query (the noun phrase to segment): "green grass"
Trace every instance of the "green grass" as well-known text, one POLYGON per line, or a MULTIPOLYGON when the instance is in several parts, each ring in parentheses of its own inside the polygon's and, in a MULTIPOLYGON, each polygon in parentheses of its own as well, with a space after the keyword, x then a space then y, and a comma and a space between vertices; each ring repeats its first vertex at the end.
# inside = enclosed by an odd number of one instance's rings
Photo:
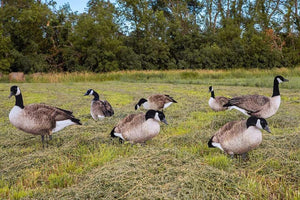
POLYGON ((154 72, 127 72, 98 75, 86 74, 84 80, 80 74, 72 78, 68 75, 63 78, 58 74, 53 82, 48 79, 34 80, 27 79, 28 83, 0 83, 1 108, 0 117, 0 199, 246 199, 300 199, 299 185, 300 125, 300 77, 299 68, 293 70, 279 69, 273 73, 266 70, 261 72, 257 70, 249 71, 244 70, 226 71, 188 71, 154 72), (291 82, 281 84, 282 103, 278 112, 268 120, 272 133, 263 132, 263 143, 256 149, 249 153, 249 161, 245 162, 238 158, 233 160, 218 149, 207 148, 207 142, 214 133, 228 121, 247 118, 236 111, 214 112, 208 107, 208 85, 214 85, 216 95, 231 96, 246 94, 262 94, 270 96, 272 92, 273 75, 280 72, 291 82), (18 130, 9 123, 8 114, 14 103, 14 99, 8 99, 9 87, 14 84, 20 86, 25 104, 42 102, 74 111, 74 115, 82 120, 83 125, 68 127, 54 135, 48 148, 43 149, 40 137, 31 135, 18 130), (119 144, 118 139, 110 139, 110 131, 119 120, 131 113, 136 113, 134 106, 139 99, 154 93, 170 94, 179 102, 164 110, 169 126, 162 124, 160 134, 145 145, 119 144), (89 113, 91 97, 84 97, 83 94, 92 87, 99 93, 100 97, 110 101, 115 110, 115 116, 94 122, 89 113), (91 78, 95 76, 103 79, 91 78))

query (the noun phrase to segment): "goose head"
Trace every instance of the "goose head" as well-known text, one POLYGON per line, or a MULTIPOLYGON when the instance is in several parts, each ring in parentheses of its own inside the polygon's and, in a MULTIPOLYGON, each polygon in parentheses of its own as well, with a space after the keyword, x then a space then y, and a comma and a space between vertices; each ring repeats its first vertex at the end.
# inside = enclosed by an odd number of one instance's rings
POLYGON ((168 125, 167 121, 166 121, 164 113, 160 111, 151 110, 147 111, 146 116, 145 114, 146 120, 151 119, 155 119, 156 121, 160 121, 168 125))
POLYGON ((274 80, 275 81, 278 83, 287 82, 290 80, 283 78, 285 77, 279 75, 275 77, 274 80))
POLYGON ((17 96, 21 94, 20 88, 17 86, 12 86, 10 89, 10 93, 9 98, 12 96, 17 96))
POLYGON ((94 91, 93 89, 88 89, 86 93, 85 92, 84 96, 93 95, 94 91))
POLYGON ((254 116, 250 117, 249 117, 246 123, 247 124, 247 128, 251 126, 254 126, 260 129, 263 129, 270 133, 271 133, 270 129, 269 129, 267 121, 263 118, 258 118, 254 116))
POLYGON ((135 110, 137 110, 140 106, 146 102, 148 101, 144 98, 141 98, 137 104, 135 106, 135 110))

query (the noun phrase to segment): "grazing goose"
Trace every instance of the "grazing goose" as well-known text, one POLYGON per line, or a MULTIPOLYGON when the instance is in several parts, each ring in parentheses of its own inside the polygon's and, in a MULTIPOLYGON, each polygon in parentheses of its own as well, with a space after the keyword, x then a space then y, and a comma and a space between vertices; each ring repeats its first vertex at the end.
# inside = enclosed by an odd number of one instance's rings
POLYGON ((266 119, 254 117, 250 117, 246 120, 236 121, 229 122, 219 129, 212 138, 208 141, 208 146, 214 148, 216 147, 220 149, 233 157, 235 153, 236 154, 241 154, 244 160, 246 158, 247 152, 257 147, 262 141, 262 134, 260 129, 264 129, 268 132, 270 132, 266 119))
POLYGON ((172 104, 173 103, 178 103, 173 98, 168 95, 155 94, 148 97, 147 99, 141 98, 137 104, 135 106, 135 110, 136 110, 142 105, 147 110, 151 109, 156 110, 162 110, 166 108, 172 104))
POLYGON ((211 92, 211 96, 208 102, 209 106, 215 111, 222 111, 227 109, 227 107, 222 106, 225 105, 227 103, 228 103, 229 98, 221 96, 215 97, 214 91, 212 86, 209 87, 209 92, 211 92))
POLYGON ((230 110, 234 108, 238 110, 248 116, 254 116, 262 118, 268 118, 275 114, 279 108, 281 100, 279 89, 279 83, 285 82, 289 81, 281 76, 277 76, 274 78, 273 93, 272 97, 268 97, 260 95, 246 95, 235 97, 231 99, 230 99, 228 103, 224 105, 224 107, 228 107, 230 110))
POLYGON ((30 133, 36 135, 41 135, 42 139, 43 146, 44 148, 44 136, 49 136, 49 139, 52 139, 52 133, 57 132, 70 125, 81 125, 80 120, 75 118, 71 113, 73 112, 43 104, 32 104, 25 106, 23 104, 23 100, 21 92, 19 86, 12 86, 10 89, 10 94, 9 98, 14 95, 16 100, 15 105, 11 110, 9 114, 9 119, 12 124, 17 128, 25 132, 30 133))
POLYGON ((114 111, 112 107, 109 103, 109 102, 105 100, 105 101, 100 100, 99 97, 98 93, 93 90, 94 89, 90 89, 83 95, 85 96, 89 95, 93 95, 94 97, 94 98, 91 103, 91 108, 90 110, 92 118, 95 120, 101 119, 105 117, 109 117, 113 115, 114 115, 114 111))
POLYGON ((167 124, 164 113, 160 111, 151 110, 147 110, 146 114, 142 113, 134 114, 129 115, 122 120, 115 126, 111 132, 111 137, 119 137, 121 142, 122 141, 128 141, 131 143, 143 143, 150 139, 154 137, 158 134, 160 130, 160 126, 159 121, 163 122, 167 124))

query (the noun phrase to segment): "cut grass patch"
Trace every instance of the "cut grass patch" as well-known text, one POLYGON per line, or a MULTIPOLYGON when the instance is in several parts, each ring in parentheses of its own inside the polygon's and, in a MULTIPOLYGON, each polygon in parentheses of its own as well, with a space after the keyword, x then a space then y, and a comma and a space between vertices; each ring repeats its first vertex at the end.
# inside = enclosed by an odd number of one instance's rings
POLYGON ((83 125, 68 127, 54 135, 47 148, 43 149, 40 136, 34 136, 18 130, 9 123, 8 114, 14 103, 14 99, 8 99, 10 84, 4 82, 0 86, 1 109, 0 120, 0 194, 0 199, 173 199, 299 199, 300 130, 299 101, 299 71, 290 70, 276 70, 269 75, 270 71, 259 70, 215 71, 127 72, 117 72, 106 74, 76 74, 80 77, 70 77, 75 74, 57 75, 49 82, 47 75, 41 79, 32 80, 33 83, 18 83, 22 91, 25 104, 42 102, 63 108, 73 110, 75 116, 81 119, 83 125), (271 97, 272 91, 273 74, 282 73, 291 81, 279 86, 283 98, 278 113, 267 120, 273 133, 263 132, 263 140, 261 145, 249 153, 249 161, 244 162, 239 159, 232 159, 217 149, 208 148, 207 143, 211 136, 222 126, 230 121, 248 118, 234 110, 214 113, 208 106, 209 93, 208 88, 209 84, 213 84, 217 96, 233 96, 247 94, 263 94, 271 97), (164 110, 169 125, 161 124, 161 133, 144 145, 120 144, 118 140, 110 138, 110 132, 119 120, 132 113, 146 112, 142 109, 135 111, 134 106, 139 99, 156 93, 169 94, 179 102, 164 110), (116 111, 114 116, 95 122, 90 115, 90 98, 82 96, 90 88, 96 89, 102 99, 107 99, 116 111), (34 83, 40 81, 56 83, 34 83), (133 77, 139 78, 137 83, 133 77))

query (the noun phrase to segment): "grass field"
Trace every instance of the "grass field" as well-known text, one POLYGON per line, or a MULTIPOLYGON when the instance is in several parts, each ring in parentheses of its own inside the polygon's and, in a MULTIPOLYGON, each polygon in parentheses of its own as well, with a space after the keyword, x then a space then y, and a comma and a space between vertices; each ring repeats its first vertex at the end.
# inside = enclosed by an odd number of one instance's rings
POLYGON ((250 71, 228 72, 219 71, 215 74, 210 71, 202 72, 163 72, 161 76, 158 72, 148 72, 152 75, 143 72, 121 73, 113 73, 100 80, 75 78, 53 78, 30 79, 28 83, 0 83, 1 108, 0 119, 1 130, 0 135, 0 199, 217 199, 295 199, 300 199, 299 182, 300 166, 300 69, 276 71, 272 72, 255 70, 252 77, 250 71), (263 143, 257 148, 249 153, 250 161, 244 162, 239 159, 232 159, 217 149, 207 148, 207 142, 214 133, 227 122, 247 118, 235 110, 222 112, 213 112, 208 106, 208 85, 214 85, 216 95, 231 96, 246 94, 260 94, 272 96, 273 75, 280 72, 291 81, 280 85, 282 101, 279 111, 268 120, 272 133, 263 132, 263 143), (40 136, 34 136, 18 130, 9 123, 8 115, 15 102, 14 98, 8 99, 9 87, 15 84, 21 88, 25 105, 32 103, 45 103, 74 111, 74 115, 82 120, 83 126, 71 126, 53 135, 48 148, 43 149, 40 136), (110 139, 110 131, 119 120, 131 113, 136 113, 134 106, 139 99, 155 93, 170 94, 177 102, 164 111, 169 125, 162 124, 160 134, 145 145, 119 144, 118 139, 110 139), (107 99, 115 109, 115 116, 94 122, 89 113, 91 97, 82 96, 90 88, 96 89, 102 99, 107 99))

